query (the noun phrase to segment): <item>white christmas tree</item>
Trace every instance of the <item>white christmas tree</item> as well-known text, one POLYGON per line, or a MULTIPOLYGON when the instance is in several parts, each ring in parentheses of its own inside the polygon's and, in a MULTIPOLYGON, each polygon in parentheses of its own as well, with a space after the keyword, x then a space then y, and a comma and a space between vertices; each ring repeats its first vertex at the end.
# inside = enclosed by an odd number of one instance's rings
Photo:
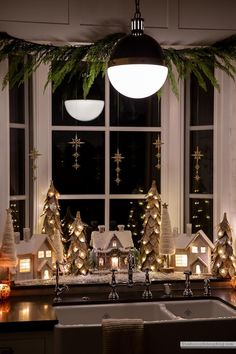
POLYGON ((161 221, 160 234, 160 239, 159 250, 160 254, 165 255, 166 257, 166 263, 164 268, 170 268, 170 256, 174 254, 175 252, 175 247, 173 235, 171 225, 168 209, 168 205, 165 203, 163 204, 161 221))
POLYGON ((14 231, 12 217, 11 213, 11 209, 7 209, 7 215, 4 233, 3 234, 2 244, 0 250, 0 266, 6 268, 11 268, 16 266, 17 264, 16 245, 15 247, 14 231))

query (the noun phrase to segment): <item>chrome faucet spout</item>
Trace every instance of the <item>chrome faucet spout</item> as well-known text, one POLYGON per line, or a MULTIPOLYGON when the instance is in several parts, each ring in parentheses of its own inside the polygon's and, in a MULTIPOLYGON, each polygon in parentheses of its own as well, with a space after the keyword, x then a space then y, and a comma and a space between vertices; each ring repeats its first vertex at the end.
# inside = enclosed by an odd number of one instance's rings
POLYGON ((135 267, 135 261, 134 256, 130 251, 127 258, 128 264, 128 286, 131 287, 132 287, 134 283, 133 280, 133 271, 135 267))
POLYGON ((185 271, 184 273, 186 278, 185 281, 185 288, 183 294, 185 296, 193 296, 193 293, 190 287, 190 275, 192 275, 192 272, 190 271, 185 271))
POLYGON ((56 275, 55 288, 54 293, 55 291, 55 296, 53 300, 53 302, 60 302, 62 301, 61 294, 69 290, 69 288, 66 284, 60 285, 59 283, 60 269, 60 265, 64 265, 67 263, 62 263, 58 261, 56 261, 56 275))

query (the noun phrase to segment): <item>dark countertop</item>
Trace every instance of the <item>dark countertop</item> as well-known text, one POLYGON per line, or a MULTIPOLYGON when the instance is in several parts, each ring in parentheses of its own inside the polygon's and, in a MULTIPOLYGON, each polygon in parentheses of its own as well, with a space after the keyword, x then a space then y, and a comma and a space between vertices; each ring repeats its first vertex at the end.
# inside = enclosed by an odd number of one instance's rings
MULTIPOLYGON (((8 301, 0 303, 0 332, 18 331, 27 331, 52 330, 57 321, 53 306, 54 290, 53 286, 45 289, 45 287, 33 289, 32 287, 25 288, 13 289, 12 294, 8 301)), ((110 289, 109 285, 105 284, 104 285, 86 286, 71 286, 68 292, 63 297, 63 301, 59 304, 79 303, 88 304, 109 302, 108 297, 110 289)), ((218 283, 211 285, 211 293, 213 297, 218 297, 223 300, 236 307, 236 290, 232 289, 229 282, 218 283)), ((136 301, 149 301, 147 300, 142 300, 142 295, 143 287, 129 289, 118 285, 117 290, 120 296, 119 302, 136 301)), ((153 294, 153 300, 159 301, 165 299, 163 288, 163 284, 157 282, 151 285, 151 289, 153 294)), ((173 284, 172 299, 183 298, 184 282, 177 282, 173 284)), ((195 297, 203 296, 203 289, 202 284, 195 282, 191 282, 192 288, 195 297)))

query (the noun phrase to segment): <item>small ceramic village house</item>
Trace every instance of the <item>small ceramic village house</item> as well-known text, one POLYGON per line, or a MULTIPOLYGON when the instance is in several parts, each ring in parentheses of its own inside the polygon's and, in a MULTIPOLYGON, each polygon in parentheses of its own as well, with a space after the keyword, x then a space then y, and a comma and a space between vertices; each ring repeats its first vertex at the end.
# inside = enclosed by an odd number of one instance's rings
POLYGON ((55 263, 55 250, 53 245, 49 237, 45 234, 34 234, 31 238, 23 240, 16 242, 16 250, 18 258, 18 263, 16 269, 15 280, 25 280, 37 278, 38 279, 47 279, 53 276, 53 263, 55 263))
POLYGON ((197 233, 190 236, 186 234, 182 234, 178 235, 175 239, 175 245, 176 249, 175 253, 172 257, 172 263, 175 271, 184 271, 187 269, 191 270, 193 274, 200 274, 204 273, 208 274, 211 273, 211 253, 214 247, 214 245, 211 241, 201 229, 197 233))
POLYGON ((127 257, 130 251, 134 246, 131 231, 125 230, 123 231, 111 231, 105 232, 94 231, 92 232, 90 245, 93 249, 96 256, 96 262, 98 270, 112 269, 127 269, 127 257))

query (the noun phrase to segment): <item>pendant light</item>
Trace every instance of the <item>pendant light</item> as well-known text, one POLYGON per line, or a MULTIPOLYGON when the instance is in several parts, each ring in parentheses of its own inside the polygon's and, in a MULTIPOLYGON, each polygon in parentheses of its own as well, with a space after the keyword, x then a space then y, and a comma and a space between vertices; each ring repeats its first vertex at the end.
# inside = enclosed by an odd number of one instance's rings
POLYGON ((161 47, 157 41, 144 33, 144 20, 141 16, 139 8, 139 0, 135 0, 136 10, 134 16, 131 21, 131 33, 120 40, 115 47, 108 64, 108 76, 111 83, 116 90, 127 97, 134 98, 142 98, 150 96, 159 90, 163 85, 167 77, 168 71, 167 67, 164 64, 164 57, 161 47))
POLYGON ((93 120, 97 118, 101 113, 104 107, 104 101, 102 100, 86 99, 73 99, 69 100, 65 100, 65 107, 70 116, 77 120, 85 122, 93 120))

